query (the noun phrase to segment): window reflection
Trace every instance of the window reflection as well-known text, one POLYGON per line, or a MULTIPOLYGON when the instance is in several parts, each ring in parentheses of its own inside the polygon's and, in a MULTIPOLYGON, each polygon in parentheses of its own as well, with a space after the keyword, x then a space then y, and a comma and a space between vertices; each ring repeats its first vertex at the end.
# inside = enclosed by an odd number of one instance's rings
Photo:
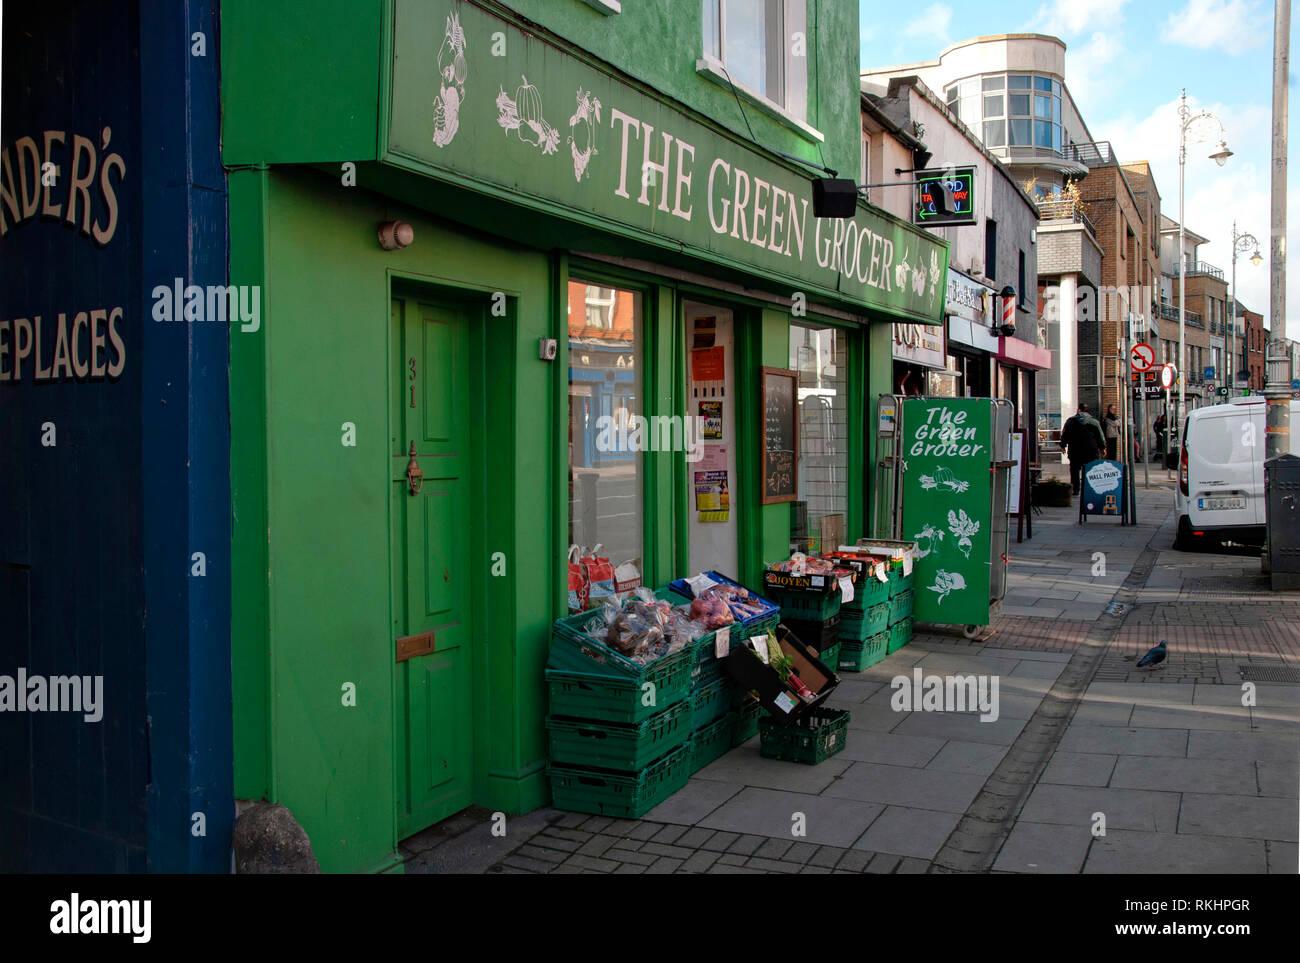
POLYGON ((637 420, 643 415, 641 383, 641 312, 640 293, 571 280, 568 287, 569 411, 570 543, 593 548, 599 543, 613 564, 639 559, 642 553, 643 517, 642 451, 638 450, 637 420))

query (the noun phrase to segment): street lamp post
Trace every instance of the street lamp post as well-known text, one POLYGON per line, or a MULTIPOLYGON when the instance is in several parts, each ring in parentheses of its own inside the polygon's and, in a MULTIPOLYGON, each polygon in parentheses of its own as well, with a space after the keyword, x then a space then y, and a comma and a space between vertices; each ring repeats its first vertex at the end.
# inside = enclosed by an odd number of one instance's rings
MULTIPOLYGON (((1236 278, 1236 265, 1238 254, 1242 254, 1253 248, 1254 252, 1249 260, 1258 267, 1262 260, 1257 239, 1248 232, 1238 233, 1235 220, 1232 230, 1232 263, 1231 267, 1232 289, 1230 305, 1231 321, 1229 360, 1229 397, 1231 398, 1236 387, 1238 359, 1235 354, 1236 318, 1235 310, 1237 289, 1236 278)), ((1243 356, 1248 346, 1243 343, 1243 356)))
POLYGON ((1226 134, 1221 123, 1210 111, 1203 111, 1193 114, 1187 104, 1185 87, 1182 92, 1179 110, 1180 125, 1179 180, 1179 360, 1178 364, 1179 398, 1178 421, 1169 428, 1176 432, 1186 416, 1185 385, 1187 380, 1185 330, 1185 283, 1186 269, 1185 246, 1185 164, 1189 127, 1201 120, 1212 120, 1220 126, 1221 136, 1218 150, 1209 156, 1221 167, 1232 154, 1226 144, 1226 134))

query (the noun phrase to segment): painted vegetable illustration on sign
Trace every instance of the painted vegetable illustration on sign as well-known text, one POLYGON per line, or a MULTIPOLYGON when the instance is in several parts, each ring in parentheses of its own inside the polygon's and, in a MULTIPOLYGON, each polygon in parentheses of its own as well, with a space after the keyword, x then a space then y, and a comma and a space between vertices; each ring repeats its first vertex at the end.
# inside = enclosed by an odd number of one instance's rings
POLYGON ((908 248, 894 268, 895 274, 895 286, 901 289, 906 287, 911 271, 911 267, 909 262, 910 254, 910 248, 908 248))
POLYGON ((443 147, 450 143, 458 130, 460 106, 464 98, 464 86, 467 75, 467 64, 464 54, 466 47, 465 35, 459 23, 457 14, 451 13, 447 19, 444 40, 438 55, 438 62, 440 93, 433 103, 435 122, 432 140, 435 145, 443 147))
POLYGON ((922 488, 928 490, 941 486, 945 486, 954 493, 965 493, 970 487, 970 483, 956 478, 949 468, 939 467, 936 471, 934 476, 921 475, 919 480, 922 488))
POLYGON ((601 118, 601 102, 588 91, 580 87, 577 92, 577 109, 570 119, 569 123, 571 131, 568 141, 573 159, 575 180, 580 182, 586 174, 591 157, 597 153, 595 146, 595 129, 601 118))
POLYGON ((969 558, 973 545, 971 537, 979 531, 980 523, 968 516, 965 510, 958 512, 951 510, 948 513, 949 529, 953 535, 959 537, 958 547, 967 558, 969 558))
POLYGON ((540 94, 536 87, 528 82, 526 76, 521 75, 523 81, 513 100, 501 87, 496 103, 499 112, 498 123, 505 131, 515 130, 519 139, 523 142, 539 148, 543 154, 554 154, 558 148, 559 132, 548 124, 543 115, 540 94))
POLYGON ((927 523, 920 531, 912 536, 913 540, 917 542, 917 559, 924 558, 936 547, 934 542, 943 540, 944 533, 941 529, 937 529, 927 523))
POLYGON ((926 588, 939 594, 938 604, 942 604, 943 599, 952 592, 961 590, 966 588, 966 583, 962 574, 941 569, 936 574, 934 584, 926 588))

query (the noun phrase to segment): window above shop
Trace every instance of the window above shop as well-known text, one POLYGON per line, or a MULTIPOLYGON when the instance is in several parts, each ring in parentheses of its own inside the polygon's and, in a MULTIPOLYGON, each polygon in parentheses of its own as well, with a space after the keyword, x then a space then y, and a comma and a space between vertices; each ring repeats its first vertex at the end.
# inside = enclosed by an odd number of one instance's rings
POLYGON ((697 64, 698 73, 729 89, 734 85, 737 94, 764 112, 812 140, 823 141, 823 135, 808 124, 806 0, 703 0, 703 57, 697 64))

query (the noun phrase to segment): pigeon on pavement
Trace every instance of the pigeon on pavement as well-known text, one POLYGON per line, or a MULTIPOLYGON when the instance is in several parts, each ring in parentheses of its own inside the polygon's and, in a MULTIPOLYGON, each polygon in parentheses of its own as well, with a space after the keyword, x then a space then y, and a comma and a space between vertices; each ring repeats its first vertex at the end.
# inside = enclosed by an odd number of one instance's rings
POLYGON ((1165 661, 1167 654, 1166 640, 1161 640, 1159 644, 1148 651, 1137 663, 1137 667, 1149 666, 1153 668, 1165 661))

